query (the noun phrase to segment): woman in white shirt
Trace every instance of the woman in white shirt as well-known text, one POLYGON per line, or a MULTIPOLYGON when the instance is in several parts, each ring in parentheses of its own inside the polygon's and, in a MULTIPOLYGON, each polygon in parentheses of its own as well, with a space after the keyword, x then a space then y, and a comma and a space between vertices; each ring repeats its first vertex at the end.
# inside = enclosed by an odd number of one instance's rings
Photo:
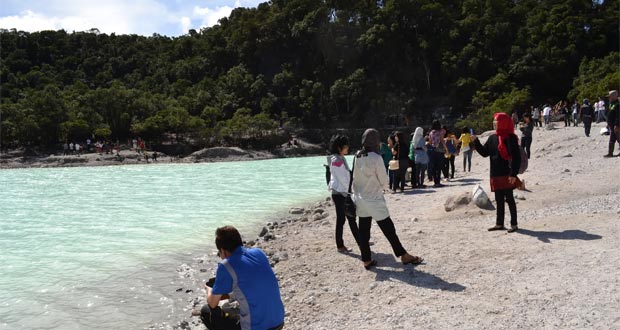
POLYGON ((384 187, 388 184, 388 179, 380 152, 380 139, 378 131, 374 129, 367 129, 362 138, 363 149, 355 155, 353 182, 353 199, 357 207, 357 215, 359 219, 359 243, 364 267, 368 270, 378 263, 372 259, 369 242, 371 225, 373 217, 391 245, 395 255, 400 258, 403 264, 420 264, 424 258, 408 254, 402 245, 398 237, 393 223, 390 217, 384 195, 384 187))
POLYGON ((329 156, 330 180, 328 184, 336 210, 336 226, 335 233, 337 250, 340 252, 350 252, 351 250, 344 245, 343 238, 343 230, 345 219, 348 221, 351 232, 359 246, 358 237, 358 228, 355 217, 347 217, 345 214, 345 200, 349 193, 348 191, 351 178, 351 172, 347 163, 345 156, 348 152, 349 148, 349 141, 345 135, 333 135, 330 141, 330 150, 331 156, 329 156))

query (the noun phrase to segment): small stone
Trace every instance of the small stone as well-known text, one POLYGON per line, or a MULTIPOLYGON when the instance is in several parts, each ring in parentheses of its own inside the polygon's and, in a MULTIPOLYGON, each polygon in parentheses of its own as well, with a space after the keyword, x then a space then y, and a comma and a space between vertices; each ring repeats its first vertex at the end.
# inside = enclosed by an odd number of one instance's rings
POLYGON ((574 156, 570 153, 566 154, 561 157, 567 158, 568 157, 572 157, 574 156))
POLYGON ((416 222, 420 220, 416 217, 415 217, 411 219, 413 220, 411 221, 416 222))
POLYGON ((375 282, 373 282, 370 286, 370 290, 372 290, 376 288, 377 287, 377 283, 375 282))
POLYGON ((291 208, 289 211, 289 213, 294 214, 303 214, 305 210, 304 208, 291 208))
POLYGON ((266 236, 264 235, 267 234, 269 230, 268 229, 268 228, 264 226, 259 234, 259 238, 260 237, 266 236))
POLYGON ((200 272, 203 273, 207 272, 207 269, 202 268, 201 270, 200 268, 200 272))
POLYGON ((322 208, 317 208, 312 212, 316 214, 319 213, 323 213, 326 211, 322 208))
POLYGON ((184 292, 188 293, 192 293, 194 291, 192 289, 188 289, 184 292))
POLYGON ((272 240, 276 238, 275 237, 272 233, 268 233, 262 238, 266 241, 272 240))
POLYGON ((570 172, 570 169, 564 169, 564 172, 570 172))
POLYGON ((176 289, 176 292, 179 292, 183 291, 183 288, 180 288, 176 289))

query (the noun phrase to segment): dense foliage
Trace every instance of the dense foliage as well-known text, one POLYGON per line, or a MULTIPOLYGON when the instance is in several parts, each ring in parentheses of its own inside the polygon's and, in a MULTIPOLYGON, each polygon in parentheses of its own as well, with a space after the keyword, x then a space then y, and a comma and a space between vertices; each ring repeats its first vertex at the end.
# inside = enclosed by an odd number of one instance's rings
POLYGON ((45 31, 33 33, 11 30, 0 32, 1 126, 1 141, 4 147, 17 145, 50 146, 66 139, 82 139, 93 134, 100 138, 119 140, 138 135, 150 141, 177 140, 202 145, 236 143, 241 139, 260 137, 277 129, 382 126, 392 123, 394 118, 406 118, 406 124, 427 124, 433 116, 468 117, 468 124, 480 127, 488 125, 486 114, 490 111, 506 111, 535 102, 542 102, 595 93, 618 86, 618 39, 619 1, 551 0, 404 0, 398 1, 322 0, 274 0, 251 9, 237 8, 218 25, 178 37, 101 34, 95 29, 85 32, 45 31))

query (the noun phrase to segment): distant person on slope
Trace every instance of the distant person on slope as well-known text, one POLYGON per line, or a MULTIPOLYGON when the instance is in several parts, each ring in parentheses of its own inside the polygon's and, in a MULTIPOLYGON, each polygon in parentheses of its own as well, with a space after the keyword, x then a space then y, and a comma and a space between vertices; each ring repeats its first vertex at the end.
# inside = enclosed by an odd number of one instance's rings
POLYGON ((584 125, 584 129, 586 137, 590 136, 591 127, 594 116, 594 111, 592 107, 590 106, 588 98, 583 100, 583 104, 581 107, 581 111, 580 118, 584 125))
POLYGON ((415 173, 412 173, 413 181, 415 181, 418 188, 424 188, 425 171, 428 165, 429 159, 426 148, 426 142, 424 138, 423 131, 423 127, 417 127, 413 135, 411 147, 414 149, 415 173))
MULTIPOLYGON (((610 137, 608 147, 608 152, 604 157, 613 157, 614 148, 617 141, 620 146, 620 135, 619 131, 620 127, 620 103, 618 99, 618 90, 613 90, 608 93, 609 101, 609 111, 607 117, 607 123, 610 134, 610 137)), ((620 154, 617 155, 620 157, 620 154)))
POLYGON ((380 155, 380 137, 378 131, 374 129, 367 129, 362 137, 363 148, 355 156, 355 161, 353 179, 353 198, 357 207, 357 214, 359 218, 359 237, 361 254, 364 267, 368 270, 378 263, 372 258, 369 242, 373 217, 383 233, 389 241, 395 255, 400 258, 403 264, 419 264, 424 260, 420 257, 409 255, 402 245, 397 235, 394 224, 390 216, 384 196, 384 188, 388 179, 384 169, 383 161, 380 155))
POLYGON ((533 132, 534 126, 532 122, 530 114, 525 114, 523 122, 519 124, 519 128, 522 133, 521 138, 521 146, 526 153, 529 159, 531 156, 531 146, 533 138, 533 132))
POLYGON ((495 193, 495 197, 497 206, 496 221, 496 225, 488 229, 489 231, 506 230, 504 224, 505 202, 508 204, 511 217, 511 227, 508 232, 514 232, 518 230, 516 203, 513 194, 514 189, 521 185, 517 176, 521 161, 521 156, 518 143, 518 139, 514 132, 514 127, 511 117, 504 113, 495 113, 493 124, 496 133, 489 137, 483 146, 476 136, 472 137, 475 143, 475 149, 482 157, 489 157, 490 161, 491 191, 495 193))

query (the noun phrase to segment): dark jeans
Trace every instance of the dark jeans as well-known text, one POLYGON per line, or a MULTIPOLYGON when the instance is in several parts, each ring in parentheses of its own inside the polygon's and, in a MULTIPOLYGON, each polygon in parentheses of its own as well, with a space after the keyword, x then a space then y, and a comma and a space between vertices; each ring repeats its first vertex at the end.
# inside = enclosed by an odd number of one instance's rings
POLYGON ((410 181, 411 179, 411 186, 412 188, 417 187, 418 184, 416 178, 415 179, 416 169, 416 165, 414 161, 410 160, 409 161, 409 167, 412 169, 411 174, 410 181))
POLYGON ((585 135, 589 137, 590 135, 592 121, 592 117, 587 116, 584 116, 582 121, 583 121, 585 133, 585 135))
POLYGON ((513 190, 495 190, 495 197, 497 205, 496 221, 496 225, 500 226, 504 226, 505 202, 508 204, 511 217, 511 226, 517 226, 517 212, 516 203, 513 194, 513 190))
POLYGON ((532 141, 532 137, 527 137, 523 136, 521 140, 521 146, 524 150, 526 153, 528 157, 529 160, 531 156, 531 150, 530 152, 532 141))
POLYGON ((450 158, 444 158, 443 174, 446 179, 449 178, 454 178, 455 168, 455 156, 451 154, 450 158))
POLYGON ((431 155, 429 169, 429 177, 432 177, 436 185, 440 184, 441 174, 444 164, 444 153, 438 152, 432 152, 431 155))
POLYGON ((427 168, 427 164, 422 164, 419 163, 415 164, 415 172, 413 177, 417 180, 417 184, 419 188, 420 187, 423 186, 425 178, 425 173, 427 168))
POLYGON ((405 185, 406 181, 406 175, 407 169, 409 165, 409 160, 408 158, 406 159, 399 159, 399 169, 395 171, 395 176, 393 185, 392 190, 394 190, 399 189, 404 190, 405 185))
POLYGON ((615 148, 615 144, 617 141, 620 145, 620 135, 616 134, 613 129, 614 128, 610 128, 610 137, 608 145, 608 154, 612 156, 615 148))
POLYGON ((463 171, 465 172, 467 167, 467 171, 470 172, 471 172, 471 163, 472 159, 473 151, 471 148, 470 150, 466 151, 463 152, 463 171))
MULTIPOLYGON (((372 260, 370 246, 369 244, 372 221, 372 217, 359 217, 360 249, 363 262, 368 262, 372 260)), ((377 222, 381 230, 388 240, 392 247, 394 253, 398 258, 408 252, 403 247, 397 235, 393 222, 390 217, 377 222)))
POLYGON ((564 114, 564 121, 565 127, 569 127, 571 123, 571 118, 570 114, 566 114, 565 116, 564 114))
POLYGON ((336 227, 335 231, 336 243, 337 248, 345 247, 343 240, 343 229, 345 220, 348 220, 349 226, 352 234, 358 245, 359 245, 359 232, 355 217, 345 217, 345 199, 346 197, 340 194, 332 194, 332 199, 334 203, 336 211, 336 227))
POLYGON ((394 190, 395 175, 395 171, 391 170, 388 169, 389 184, 389 188, 390 190, 394 190))
POLYGON ((210 330, 241 330, 241 326, 239 320, 239 313, 234 313, 235 315, 224 316, 225 314, 219 306, 212 310, 206 303, 201 309, 201 313, 200 318, 204 325, 210 330))

